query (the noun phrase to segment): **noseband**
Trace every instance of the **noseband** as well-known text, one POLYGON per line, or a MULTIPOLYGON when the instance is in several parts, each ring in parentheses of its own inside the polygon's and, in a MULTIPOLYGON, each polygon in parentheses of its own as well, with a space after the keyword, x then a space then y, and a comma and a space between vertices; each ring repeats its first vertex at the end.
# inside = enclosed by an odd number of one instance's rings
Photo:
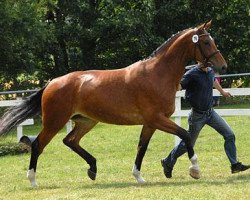
MULTIPOLYGON (((210 34, 208 33, 204 33, 206 34, 196 35, 197 39, 198 40, 193 40, 194 44, 195 42, 194 55, 195 60, 196 58, 196 48, 198 45, 199 50, 202 55, 204 59, 202 63, 204 67, 205 66, 206 67, 209 63, 210 58, 211 58, 216 55, 216 54, 220 52, 218 49, 209 55, 205 55, 205 54, 201 47, 199 38, 203 37, 204 36, 210 36, 210 34)), ((194 34, 193 38, 195 36, 194 34)))

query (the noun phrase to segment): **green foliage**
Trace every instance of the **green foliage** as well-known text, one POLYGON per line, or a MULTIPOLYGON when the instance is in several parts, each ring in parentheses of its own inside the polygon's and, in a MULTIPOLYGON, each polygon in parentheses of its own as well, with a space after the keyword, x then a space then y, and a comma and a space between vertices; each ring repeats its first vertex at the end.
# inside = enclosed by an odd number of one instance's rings
POLYGON ((1 143, 0 148, 0 158, 1 156, 12 155, 17 155, 25 153, 28 153, 28 150, 24 145, 15 143, 9 143, 2 145, 1 143))
POLYGON ((229 72, 234 73, 240 73, 249 72, 250 67, 249 62, 250 64, 250 46, 249 48, 250 38, 249 20, 250 18, 250 7, 249 0, 234 0, 228 4, 227 2, 222 0, 220 10, 218 7, 218 13, 216 17, 217 23, 216 29, 218 30, 216 36, 220 45, 223 54, 225 54, 227 61, 229 65, 229 72))
MULTIPOLYGON (((249 0, 239 0, 221 1, 217 0, 203 1, 186 0, 182 1, 152 0, 132 1, 114 0, 97 0, 93 1, 81 0, 76 1, 62 0, 41 0, 37 1, 29 0, 1 0, 0 5, 0 73, 1 89, 3 89, 3 83, 13 81, 13 88, 25 89, 27 86, 19 81, 20 76, 27 75, 32 76, 34 80, 39 79, 41 86, 49 79, 77 70, 98 69, 111 69, 124 67, 146 57, 165 40, 175 33, 184 29, 198 25, 213 18, 212 34, 229 65, 229 73, 248 72, 250 67, 249 26, 249 0)), ((250 80, 246 79, 245 85, 249 84, 250 80)))
POLYGON ((1 69, 1 74, 7 77, 14 78, 18 73, 22 72, 22 73, 26 72, 31 73, 36 69, 36 54, 38 50, 38 46, 40 45, 40 40, 42 36, 43 32, 43 24, 37 20, 37 10, 36 3, 30 0, 23 1, 1 1, 1 9, 0 11, 3 16, 0 21, 1 27, 0 35, 1 47, 0 51, 1 69))

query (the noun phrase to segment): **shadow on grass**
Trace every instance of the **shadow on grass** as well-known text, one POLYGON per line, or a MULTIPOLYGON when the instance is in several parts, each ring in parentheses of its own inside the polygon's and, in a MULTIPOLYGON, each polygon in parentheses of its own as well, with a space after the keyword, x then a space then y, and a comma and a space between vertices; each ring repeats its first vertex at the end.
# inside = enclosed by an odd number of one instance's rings
MULTIPOLYGON (((170 180, 166 179, 166 181, 148 182, 144 184, 139 184, 134 181, 128 182, 111 182, 107 183, 93 182, 90 181, 86 184, 84 183, 80 186, 76 188, 80 189, 92 189, 90 190, 97 189, 101 189, 99 190, 106 189, 110 189, 115 188, 113 189, 132 188, 136 187, 138 188, 142 188, 163 187, 180 187, 193 185, 210 186, 216 186, 231 185, 231 184, 235 186, 237 183, 241 184, 245 182, 248 183, 250 179, 250 174, 241 174, 237 175, 233 175, 227 178, 214 180, 215 179, 206 179, 194 180, 190 178, 190 180, 183 180, 183 181, 172 179, 170 180)), ((57 184, 52 184, 54 185, 46 185, 48 186, 41 185, 37 188, 34 188, 28 187, 27 190, 51 190, 60 189, 64 187, 65 186, 61 187, 61 186, 57 184)), ((67 185, 66 188, 69 189, 69 185, 67 185)))
POLYGON ((45 185, 47 186, 38 185, 38 187, 34 187, 28 186, 25 188, 25 191, 34 191, 39 190, 37 191, 48 190, 55 190, 63 188, 58 185, 45 185))
POLYGON ((181 181, 176 181, 172 178, 171 181, 166 180, 166 181, 151 182, 147 182, 144 184, 139 184, 135 182, 123 182, 103 183, 97 183, 85 185, 83 185, 79 188, 86 189, 98 189, 119 188, 140 187, 145 188, 150 187, 158 187, 160 186, 165 187, 167 186, 176 187, 192 185, 198 185, 196 184, 211 186, 218 186, 234 184, 234 185, 238 183, 241 184, 245 182, 249 182, 250 178, 250 174, 243 174, 239 175, 235 175, 225 179, 211 180, 206 179, 194 180, 193 179, 181 181))
POLYGON ((232 183, 239 182, 249 182, 250 180, 250 174, 236 174, 238 175, 233 175, 227 178, 228 183, 229 182, 234 182, 232 183))

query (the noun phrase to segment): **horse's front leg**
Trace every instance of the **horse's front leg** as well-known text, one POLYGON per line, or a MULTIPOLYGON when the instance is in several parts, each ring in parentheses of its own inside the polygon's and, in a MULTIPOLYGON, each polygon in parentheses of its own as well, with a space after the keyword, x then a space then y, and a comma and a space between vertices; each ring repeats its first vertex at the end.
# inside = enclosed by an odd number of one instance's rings
POLYGON ((135 178, 136 178, 137 182, 141 184, 144 183, 145 183, 145 181, 141 175, 141 173, 140 173, 142 161, 148 146, 150 140, 152 136, 155 131, 156 130, 148 127, 149 126, 144 125, 142 129, 140 137, 138 146, 138 150, 134 166, 132 170, 132 173, 135 178))
POLYGON ((152 123, 154 127, 165 132, 167 132, 176 135, 182 139, 185 143, 187 150, 188 156, 192 164, 189 169, 190 176, 196 179, 199 179, 200 177, 200 170, 198 164, 197 156, 194 152, 193 147, 191 143, 191 138, 187 131, 176 124, 166 117, 162 115, 160 115, 157 119, 156 117, 153 123, 152 123))
POLYGON ((200 169, 198 163, 197 155, 194 152, 193 147, 191 142, 191 138, 187 131, 184 129, 180 127, 178 127, 177 130, 176 135, 182 139, 185 142, 188 154, 188 156, 191 162, 191 166, 189 168, 189 173, 191 177, 195 179, 199 179, 200 177, 200 169))

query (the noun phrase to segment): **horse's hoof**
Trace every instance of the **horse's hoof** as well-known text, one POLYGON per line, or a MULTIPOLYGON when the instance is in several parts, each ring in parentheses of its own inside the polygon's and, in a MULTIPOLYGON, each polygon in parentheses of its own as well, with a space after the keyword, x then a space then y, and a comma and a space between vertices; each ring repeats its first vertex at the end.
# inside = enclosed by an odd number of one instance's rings
POLYGON ((32 188, 37 188, 38 186, 36 182, 32 182, 31 185, 32 188))
POLYGON ((192 178, 196 179, 200 179, 200 172, 199 168, 197 168, 193 166, 192 165, 189 169, 189 174, 192 178))
POLYGON ((88 170, 88 175, 91 180, 95 180, 96 178, 96 173, 92 171, 89 169, 88 170))
POLYGON ((146 182, 143 177, 139 176, 139 177, 134 176, 136 179, 138 184, 145 184, 146 182))
POLYGON ((27 174, 27 178, 28 178, 30 182, 32 187, 34 188, 38 187, 37 183, 36 182, 35 173, 34 169, 30 169, 32 170, 28 170, 27 174))

